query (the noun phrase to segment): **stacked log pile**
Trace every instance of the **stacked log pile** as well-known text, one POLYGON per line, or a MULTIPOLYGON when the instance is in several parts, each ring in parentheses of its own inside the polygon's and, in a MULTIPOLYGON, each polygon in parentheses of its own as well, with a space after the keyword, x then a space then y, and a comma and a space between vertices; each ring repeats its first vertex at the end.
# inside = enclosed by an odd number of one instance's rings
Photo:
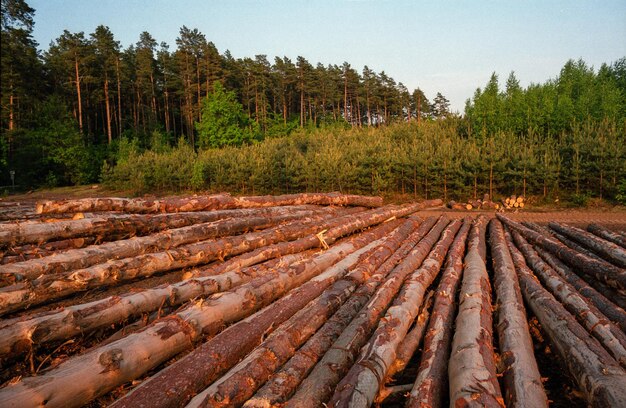
MULTIPOLYGON (((622 233, 593 224, 585 230, 561 223, 544 226, 515 222, 501 214, 453 220, 442 217, 421 218, 418 211, 442 205, 439 200, 399 205, 383 205, 381 198, 319 193, 281 196, 234 197, 227 194, 149 200, 116 198, 46 201, 35 207, 45 218, 7 209, 13 218, 0 224, 0 406, 79 407, 83 405, 125 407, 299 407, 440 406, 543 407, 551 400, 591 406, 626 406, 626 251, 622 233), (544 388, 545 377, 556 374, 536 353, 546 353, 538 344, 545 336, 568 382, 579 391, 565 394, 562 389, 544 388)), ((490 206, 488 197, 468 205, 484 209, 490 206)), ((515 197, 511 208, 520 208, 524 198, 515 197)))

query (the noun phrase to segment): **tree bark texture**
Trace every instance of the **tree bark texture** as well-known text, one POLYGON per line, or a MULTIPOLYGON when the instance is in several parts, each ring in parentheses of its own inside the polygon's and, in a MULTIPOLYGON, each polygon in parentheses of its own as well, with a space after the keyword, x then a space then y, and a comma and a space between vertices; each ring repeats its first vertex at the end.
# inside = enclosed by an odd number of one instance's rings
POLYGON ((14 357, 30 350, 33 346, 62 341, 81 334, 87 334, 97 329, 108 326, 145 313, 153 312, 164 306, 176 306, 195 298, 203 298, 215 293, 224 292, 232 289, 262 275, 269 277, 277 277, 276 269, 280 269, 311 256, 310 252, 301 252, 296 254, 288 255, 277 260, 268 261, 269 265, 263 264, 226 272, 219 275, 202 277, 111 297, 83 304, 75 305, 31 316, 24 316, 0 322, 0 359, 10 356, 14 357))
POLYGON ((516 230, 532 243, 545 249, 555 255, 560 259, 575 269, 579 269, 584 273, 593 277, 601 281, 609 286, 622 291, 626 289, 626 270, 622 269, 607 262, 602 262, 575 251, 571 249, 559 242, 551 238, 542 236, 542 235, 520 224, 505 217, 500 214, 495 215, 506 225, 516 230))
POLYGON ((459 309, 456 321, 448 372, 450 399, 451 406, 470 406, 503 407, 504 403, 497 377, 493 346, 491 289, 485 263, 485 236, 486 220, 479 216, 470 230, 468 241, 468 248, 464 261, 463 281, 460 294, 459 309))
POLYGON ((388 372, 396 357, 398 347, 405 337, 410 325, 416 317, 426 291, 438 273, 449 248, 462 222, 458 220, 453 220, 442 233, 438 242, 420 267, 411 274, 406 280, 401 291, 391 307, 387 311, 384 318, 380 320, 377 328, 362 351, 358 360, 338 385, 329 403, 329 407, 369 407, 373 402, 385 380, 388 372))
POLYGON ((297 352, 254 396, 243 405, 248 408, 261 407, 282 403, 292 395, 298 386, 343 332, 357 314, 370 299, 376 290, 389 274, 392 269, 409 253, 419 239, 425 235, 435 222, 435 218, 430 218, 420 225, 418 229, 409 236, 402 245, 378 270, 374 276, 358 289, 329 321, 312 337, 297 352))
POLYGON ((52 255, 48 257, 7 265, 0 267, 0 281, 7 283, 13 283, 25 280, 34 280, 44 275, 43 280, 46 280, 48 274, 55 280, 54 274, 65 273, 114 260, 121 260, 147 253, 153 253, 194 243, 220 237, 243 233, 251 230, 271 227, 283 222, 295 220, 308 224, 332 217, 332 214, 316 215, 303 219, 297 214, 286 213, 272 216, 259 216, 237 219, 226 219, 168 230, 151 235, 110 242, 85 248, 72 250, 52 255))
MULTIPOLYGON (((264 339, 266 335, 301 309, 309 302, 321 294, 343 271, 336 268, 318 276, 262 310, 231 326, 172 365, 156 374, 114 404, 114 407, 167 407, 183 405, 222 374, 236 364, 264 339)), ((334 247, 325 253, 316 257, 311 260, 292 267, 285 273, 302 271, 309 275, 317 273, 347 254, 346 250, 356 244, 361 245, 379 238, 393 229, 397 222, 392 221, 368 233, 363 234, 349 242, 334 247)), ((271 302, 276 296, 258 298, 257 304, 248 305, 254 298, 240 291, 240 305, 245 305, 248 310, 246 314, 250 314, 250 308, 254 307, 253 311, 271 302)), ((223 322, 234 321, 223 318, 223 322)))
MULTIPOLYGON (((303 302, 286 319, 321 293, 344 271, 330 268, 341 259, 358 250, 365 252, 367 247, 395 228, 400 221, 392 221, 334 247, 309 261, 287 268, 275 279, 265 280, 261 277, 234 290, 213 296, 207 300, 198 302, 175 314, 158 320, 142 329, 121 339, 67 360, 42 376, 25 378, 0 390, 0 399, 16 406, 31 406, 64 407, 80 406, 124 383, 134 379, 184 350, 188 349, 203 335, 215 334, 226 324, 234 322, 246 317, 309 280, 307 284, 302 286, 296 297, 288 297, 293 302, 303 302), (321 272, 329 268, 326 274, 321 272)), ((207 377, 194 370, 193 380, 207 377)), ((237 349, 237 342, 230 341, 228 348, 237 349)), ((169 390, 172 386, 162 387, 157 390, 169 390)), ((261 336, 268 330, 269 326, 264 326, 261 336)), ((195 352, 178 361, 186 361, 195 352)), ((152 402, 146 402, 147 406, 156 407, 152 402)), ((177 390, 180 385, 174 376, 177 390)), ((240 330, 238 342, 242 342, 240 330)), ((211 364, 213 371, 218 366, 211 364)), ((140 406, 132 402, 130 406, 140 406)))
POLYGON ((220 194, 208 196, 178 197, 160 199, 94 198, 77 199, 73 200, 44 201, 37 203, 36 208, 37 213, 60 213, 122 211, 128 213, 149 213, 195 211, 204 211, 225 209, 265 207, 308 204, 323 205, 357 206, 370 207, 379 207, 383 205, 382 197, 373 197, 350 195, 335 193, 303 193, 298 194, 275 196, 262 196, 234 197, 229 194, 220 194))
POLYGON ((589 232, 568 225, 552 222, 548 225, 556 231, 574 240, 593 251, 609 262, 622 268, 626 268, 626 250, 617 244, 599 237, 589 232))
POLYGON ((533 344, 530 333, 520 288, 514 264, 508 249, 502 224, 496 219, 491 219, 489 226, 490 245, 494 269, 494 284, 497 300, 498 321, 497 326, 501 362, 504 370, 504 390, 505 406, 510 407, 548 407, 548 399, 542 384, 541 378, 533 350, 533 344))
POLYGON ((360 349, 367 341, 378 321, 400 289, 406 277, 415 271, 422 263, 448 223, 448 220, 440 218, 437 222, 432 217, 425 220, 420 226, 414 235, 409 238, 401 250, 406 255, 395 262, 399 262, 389 274, 385 281, 359 313, 350 323, 319 362, 302 382, 293 397, 285 402, 285 406, 294 408, 307 407, 318 407, 327 402, 331 397, 335 387, 348 371, 352 365, 360 349))
POLYGON ((535 248, 535 250, 548 265, 577 290, 607 317, 621 328, 622 332, 626 332, 626 311, 622 308, 614 303, 588 284, 588 283, 573 272, 569 267, 564 264, 557 258, 548 252, 540 248, 535 248))
POLYGON ((578 322, 590 332, 607 350, 619 364, 626 368, 626 335, 617 326, 612 323, 594 306, 569 284, 545 262, 519 233, 513 230, 512 234, 516 245, 523 254, 529 267, 533 270, 553 296, 559 300, 568 311, 577 317, 578 322))
POLYGON ((297 349, 325 323, 328 318, 346 301, 359 285, 368 280, 381 264, 395 252, 401 244, 416 227, 415 221, 408 220, 367 253, 365 258, 357 264, 341 279, 337 281, 315 300, 308 304, 307 307, 293 316, 276 330, 259 346, 236 366, 209 387, 199 394, 189 403, 187 407, 220 407, 232 405, 240 405, 253 395, 257 388, 265 383, 269 377, 295 353, 297 349))
POLYGON ((311 216, 321 211, 327 211, 336 215, 342 215, 341 210, 333 207, 297 206, 273 207, 266 208, 187 212, 159 214, 131 215, 108 214, 87 218, 54 222, 21 223, 17 222, 5 224, 0 232, 0 247, 20 245, 32 243, 41 244, 45 242, 84 237, 98 237, 100 241, 112 238, 117 240, 130 237, 144 235, 168 229, 185 227, 190 225, 211 222, 231 218, 264 217, 299 213, 301 217, 311 216))
POLYGON ((592 233, 599 237, 612 242, 620 246, 626 250, 626 239, 621 234, 612 231, 600 225, 592 223, 588 225, 587 230, 592 233))
POLYGON ((416 379, 407 402, 407 407, 416 407, 429 406, 435 408, 441 407, 448 388, 447 372, 456 306, 456 298, 463 270, 463 258, 466 246, 466 241, 471 224, 471 218, 466 217, 449 251, 441 280, 436 290, 432 314, 429 321, 424 341, 423 351, 416 379))
POLYGON ((507 243, 516 267, 523 296, 526 302, 537 318, 554 347, 561 361, 584 394, 589 406, 608 407, 626 406, 626 372, 610 355, 575 319, 539 282, 526 265, 524 257, 514 245, 511 236, 507 233, 507 243))

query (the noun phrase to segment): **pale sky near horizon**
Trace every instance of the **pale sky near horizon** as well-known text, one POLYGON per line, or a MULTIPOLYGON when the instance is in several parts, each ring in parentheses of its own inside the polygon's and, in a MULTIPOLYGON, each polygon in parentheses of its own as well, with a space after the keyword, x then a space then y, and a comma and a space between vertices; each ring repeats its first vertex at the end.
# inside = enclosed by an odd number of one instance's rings
POLYGON ((581 59, 597 69, 603 62, 610 63, 626 55, 626 0, 542 0, 514 1, 510 0, 422 1, 395 0, 234 0, 228 1, 190 0, 25 0, 35 11, 34 38, 43 50, 64 31, 92 33, 99 24, 108 26, 124 47, 137 42, 142 31, 148 31, 159 43, 165 41, 173 51, 180 27, 198 28, 222 53, 228 49, 235 58, 252 57, 264 53, 272 63, 275 56, 287 56, 294 61, 300 54, 314 65, 318 63, 341 65, 345 60, 360 72, 365 64, 377 72, 384 71, 411 91, 419 86, 431 101, 439 91, 450 100, 452 109, 462 112, 466 99, 471 97, 477 87, 483 87, 495 70, 502 86, 512 70, 523 86, 556 77, 567 59, 581 59))

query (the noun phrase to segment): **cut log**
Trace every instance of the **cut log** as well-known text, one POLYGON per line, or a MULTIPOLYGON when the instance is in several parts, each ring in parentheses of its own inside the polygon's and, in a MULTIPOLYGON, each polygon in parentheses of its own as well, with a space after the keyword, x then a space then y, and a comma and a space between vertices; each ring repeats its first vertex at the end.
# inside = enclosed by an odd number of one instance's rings
POLYGON ((99 237, 83 237, 81 238, 73 238, 64 240, 48 242, 41 245, 31 244, 27 244, 22 246, 9 248, 5 251, 4 257, 0 261, 1 265, 27 261, 33 259, 38 259, 52 255, 61 252, 73 249, 81 248, 99 243, 99 237))
MULTIPOLYGON (((13 283, 25 280, 33 280, 43 275, 61 273, 88 267, 113 260, 118 260, 148 253, 160 251, 214 238, 238 234, 252 230, 271 227, 286 221, 302 219, 301 215, 285 213, 280 215, 260 216, 236 219, 226 219, 163 231, 152 235, 111 242, 85 248, 72 250, 42 258, 0 267, 0 279, 7 283, 13 283)), ((322 219, 333 217, 332 213, 323 215, 314 215, 304 221, 308 223, 318 222, 322 219)))
POLYGON ((377 273, 358 289, 333 317, 303 346, 297 352, 254 396, 243 405, 247 408, 264 407, 281 403, 291 396, 297 387, 324 354, 344 331, 346 327, 367 302, 392 269, 409 253, 419 239, 425 235, 435 222, 434 217, 425 221, 417 230, 408 237, 400 248, 378 269, 377 273))
MULTIPOLYGON (((403 371, 412 358, 422 341, 430 315, 430 309, 432 305, 433 296, 434 292, 432 290, 427 293, 421 306, 421 309, 414 322, 412 327, 407 333, 405 337, 398 347, 395 359, 388 371, 387 376, 390 379, 398 373, 403 371)), ((381 391, 375 400, 382 401, 381 391)))
POLYGON ((432 218, 425 221, 418 230, 421 236, 416 235, 413 242, 408 241, 407 244, 412 244, 411 250, 391 272, 386 280, 354 319, 350 323, 328 351, 302 383, 292 398, 286 401, 285 406, 294 408, 318 407, 325 403, 330 398, 335 387, 352 365, 361 347, 365 344, 381 316, 401 288, 405 278, 421 265, 447 224, 447 220, 441 219, 430 229, 433 224, 432 218), (430 226, 423 228, 430 219, 430 226))
MULTIPOLYGON (((626 310, 626 296, 615 288, 609 286, 595 278, 593 275, 586 274, 584 270, 579 268, 573 269, 566 266, 570 271, 572 271, 589 285, 599 292, 611 302, 621 308, 626 310)), ((564 236, 546 227, 542 227, 532 223, 522 223, 527 227, 542 234, 554 237, 568 247, 578 252, 596 260, 603 264, 607 262, 596 254, 564 236)), ((550 255, 550 253, 538 247, 536 249, 540 250, 544 253, 550 255)), ((542 255, 542 258, 547 261, 546 257, 542 255)), ((555 269, 555 265, 550 265, 555 269)))
POLYGON ((0 323, 0 360, 9 356, 13 358, 36 347, 46 343, 59 342, 80 334, 86 334, 100 328, 124 321, 130 318, 155 311, 164 306, 176 306, 195 298, 201 298, 216 293, 230 290, 263 274, 269 278, 276 277, 279 270, 296 262, 311 256, 311 252, 299 252, 270 262, 269 266, 264 264, 225 272, 219 275, 201 277, 176 283, 110 297, 100 300, 58 309, 33 316, 24 316, 13 319, 6 319, 0 323), (271 267, 277 269, 267 270, 271 267))
POLYGON ((37 213, 67 213, 86 212, 119 211, 130 213, 149 213, 195 211, 205 211, 222 209, 251 208, 308 204, 323 205, 378 207, 383 205, 382 197, 371 197, 341 194, 337 193, 303 193, 290 195, 274 196, 263 196, 233 197, 228 194, 221 194, 209 196, 198 196, 179 198, 175 197, 156 200, 116 198, 91 198, 71 200, 47 201, 37 203, 36 208, 37 213))
POLYGON ((498 318, 497 327, 499 342, 500 357, 504 372, 504 390, 505 406, 510 407, 548 407, 548 399, 542 384, 541 378, 533 350, 533 344, 530 334, 522 297, 514 264, 507 247, 502 224, 496 219, 492 219, 489 226, 490 245, 494 269, 494 284, 497 301, 498 318))
POLYGON ((584 280, 577 275, 567 266, 554 256, 541 248, 534 248, 544 261, 564 279, 574 287, 607 317, 621 328, 622 332, 626 332, 626 311, 622 308, 606 298, 603 294, 592 287, 584 280))
POLYGON ((459 231, 448 253, 445 266, 440 283, 437 288, 431 317, 429 321, 424 342, 423 352, 416 379, 406 406, 409 408, 426 406, 436 408, 441 407, 447 392, 447 371, 456 305, 455 300, 463 270, 463 256, 465 252, 466 240, 471 224, 471 218, 467 217, 464 221, 463 225, 459 231))
POLYGON ((607 262, 602 262, 579 253, 571 249, 559 242, 549 237, 545 237, 538 233, 526 227, 499 214, 496 216, 505 224, 521 233, 524 238, 554 254, 560 259, 575 269, 579 269, 584 273, 593 277, 614 288, 622 291, 626 289, 626 270, 622 269, 607 262))
POLYGON ((579 322, 585 328, 602 344, 622 367, 626 367, 626 335, 615 325, 608 320, 603 314, 568 283, 546 263, 542 259, 526 240, 514 230, 512 234, 517 247, 524 255, 527 264, 551 292, 579 322))
POLYGON ((355 290, 357 286, 369 279, 376 270, 401 244, 417 226, 414 221, 408 220, 367 253, 361 261, 341 279, 337 281, 322 294, 277 329, 259 346, 226 374, 192 399, 186 407, 218 407, 240 405, 253 395, 257 388, 265 383, 278 367, 285 363, 306 340, 315 333, 355 290))
POLYGON ((601 238, 593 234, 578 228, 558 223, 552 222, 548 225, 556 231, 574 240, 593 251, 609 262, 622 268, 626 268, 626 249, 625 249, 614 243, 601 238))
POLYGON ((298 213, 302 216, 311 216, 321 211, 335 214, 340 213, 336 207, 293 206, 291 207, 276 207, 252 209, 227 210, 147 215, 106 215, 75 220, 65 220, 53 223, 12 223, 4 226, 0 232, 0 247, 34 243, 41 244, 48 241, 93 236, 106 240, 110 237, 117 240, 146 234, 169 229, 179 228, 195 224, 211 222, 228 218, 234 218, 263 217, 298 213))
POLYGON ((511 236, 507 234, 507 243, 516 267, 523 296, 526 302, 537 318, 557 353, 571 376, 583 392, 589 406, 606 407, 626 406, 626 373, 610 355, 575 319, 539 282, 526 265, 523 255, 519 251, 512 242, 511 236))
MULTIPOLYGON (((364 252, 377 244, 377 240, 397 227, 400 221, 391 221, 332 248, 307 262, 289 268, 277 278, 258 284, 254 281, 239 287, 235 290, 214 296, 203 302, 199 302, 176 314, 156 321, 145 328, 104 346, 92 349, 84 354, 70 358, 42 376, 25 378, 0 390, 0 399, 15 406, 34 406, 45 405, 49 407, 69 407, 80 406, 126 382, 134 379, 184 350, 189 349, 203 334, 210 335, 219 331, 223 325, 242 319, 282 296, 288 291, 310 281, 301 287, 296 297, 288 297, 293 302, 303 302, 286 319, 313 299, 343 274, 349 265, 338 268, 329 268, 351 253, 364 252)), ((192 381, 205 378, 195 368, 192 381)), ((186 361, 195 352, 178 361, 186 361)), ((237 342, 228 345, 232 348, 237 348, 237 342)), ((270 326, 265 326, 261 335, 268 330, 270 326)), ((238 342, 247 342, 241 339, 240 330, 238 342)), ((163 391, 172 387, 159 387, 163 391)), ((212 370, 218 369, 213 364, 212 370)))
POLYGON ((626 239, 620 234, 612 231, 600 225, 592 223, 588 225, 587 230, 592 233, 599 237, 618 245, 626 249, 626 239))
POLYGON ((493 346, 491 289, 485 263, 486 253, 486 244, 485 240, 486 218, 478 217, 470 230, 468 240, 468 248, 464 261, 464 271, 458 313, 456 321, 449 366, 450 406, 468 406, 476 404, 489 407, 503 407, 504 403, 496 374, 495 356, 493 346))
POLYGON ((442 233, 440 239, 421 266, 406 279, 402 289, 393 305, 389 308, 362 352, 358 360, 338 385, 328 405, 332 407, 370 407, 384 382, 389 369, 395 360, 398 347, 405 337, 410 325, 417 315, 427 289, 438 274, 448 249, 452 243, 462 223, 460 220, 453 220, 442 233))

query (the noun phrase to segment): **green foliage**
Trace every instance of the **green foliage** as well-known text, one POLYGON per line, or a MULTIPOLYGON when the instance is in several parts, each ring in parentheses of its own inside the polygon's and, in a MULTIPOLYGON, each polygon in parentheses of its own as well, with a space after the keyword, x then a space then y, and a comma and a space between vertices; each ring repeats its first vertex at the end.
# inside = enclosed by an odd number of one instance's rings
POLYGON ((196 129, 198 132, 198 143, 200 148, 231 146, 239 146, 245 143, 248 144, 254 141, 258 130, 244 113, 241 104, 237 102, 235 93, 224 89, 220 82, 215 82, 212 93, 208 94, 203 102, 202 111, 202 118, 200 122, 196 122, 196 129))
POLYGON ((598 139, 607 138, 614 145, 624 144, 624 134, 612 129, 610 124, 581 127, 576 132, 582 146, 591 146, 578 149, 579 172, 572 165, 572 142, 568 136, 543 141, 533 133, 520 136, 502 130, 486 138, 464 137, 457 132, 457 124, 451 121, 399 124, 386 127, 345 130, 333 128, 294 132, 288 137, 270 139, 248 146, 204 149, 195 156, 187 144, 181 143, 175 148, 160 154, 149 151, 143 153, 133 150, 110 173, 109 184, 142 192, 153 188, 228 191, 245 194, 272 194, 308 191, 337 191, 367 194, 412 194, 417 197, 444 197, 448 199, 463 199, 488 193, 492 185, 494 197, 513 194, 558 197, 563 189, 570 192, 578 182, 580 192, 572 198, 579 205, 604 191, 605 197, 619 198, 619 181, 626 177, 626 157, 623 149, 616 148, 617 153, 594 154, 595 146, 604 146, 598 139), (178 183, 172 183, 170 171, 182 174, 178 183), (603 191, 599 188, 602 167, 603 191), (165 172, 157 171, 158 166, 169 169, 165 172))

